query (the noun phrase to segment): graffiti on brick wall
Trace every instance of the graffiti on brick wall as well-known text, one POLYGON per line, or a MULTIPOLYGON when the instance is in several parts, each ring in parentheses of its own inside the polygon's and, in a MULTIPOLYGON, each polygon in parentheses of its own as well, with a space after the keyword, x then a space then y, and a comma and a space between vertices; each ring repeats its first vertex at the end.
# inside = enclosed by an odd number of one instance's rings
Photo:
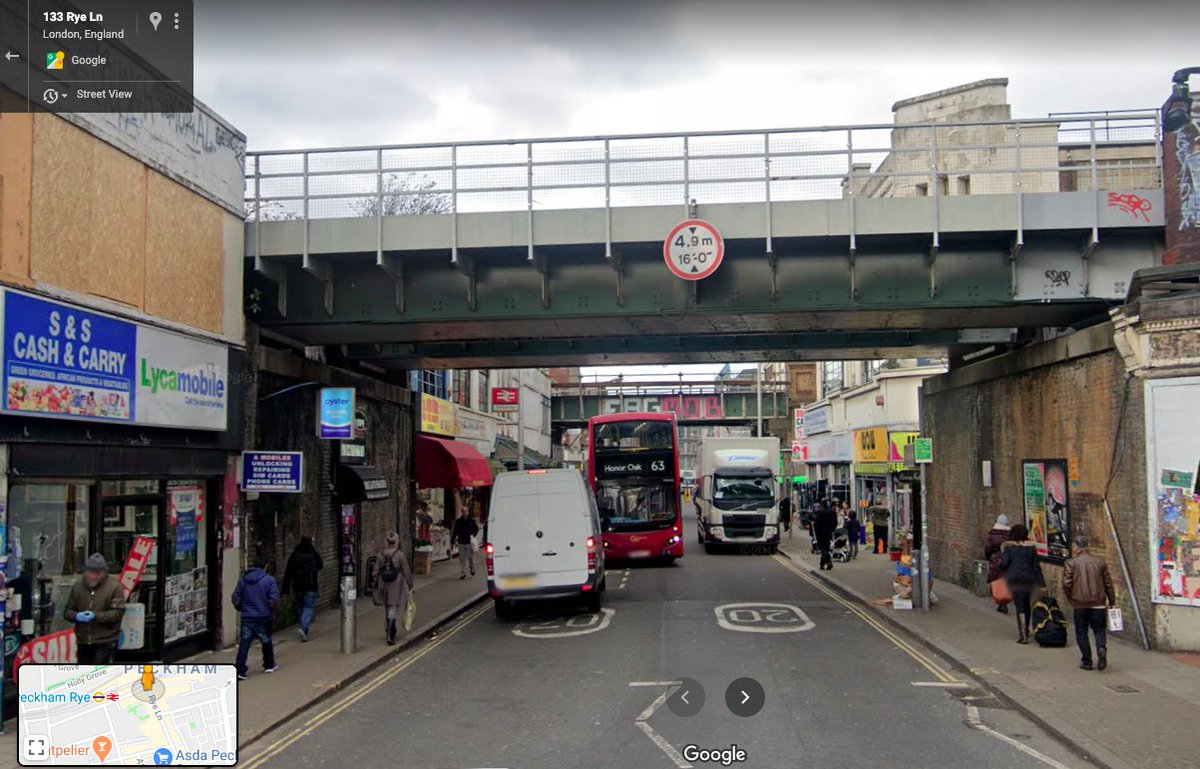
POLYGON ((1200 227, 1200 117, 1194 114, 1192 124, 1178 131, 1175 136, 1175 149, 1179 170, 1180 217, 1179 230, 1200 227))

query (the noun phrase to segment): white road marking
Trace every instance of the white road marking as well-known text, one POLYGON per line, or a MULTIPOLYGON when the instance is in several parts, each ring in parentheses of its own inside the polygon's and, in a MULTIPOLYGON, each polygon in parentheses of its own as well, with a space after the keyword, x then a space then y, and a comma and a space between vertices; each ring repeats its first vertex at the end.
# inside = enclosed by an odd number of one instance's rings
POLYGON ((635 687, 649 687, 672 686, 678 685, 680 681, 634 681, 628 683, 628 686, 635 687))
MULTIPOLYGON (((688 763, 680 752, 668 741, 651 727, 648 722, 658 708, 666 702, 671 687, 678 685, 678 681, 664 683, 666 688, 643 710, 635 720, 635 725, 645 733, 664 754, 674 762, 679 769, 691 769, 692 765, 688 763)), ((630 686, 640 686, 649 685, 651 682, 630 682, 630 686)))
POLYGON ((1007 735, 993 729, 981 720, 978 707, 968 703, 966 706, 968 717, 966 721, 968 727, 984 732, 998 739, 1054 769, 1071 769, 1068 766, 1007 735))
POLYGON ((718 624, 722 628, 733 631, 759 633, 794 633, 806 631, 815 627, 815 623, 798 607, 789 604, 756 602, 722 604, 714 609, 718 624))
POLYGON ((968 688, 972 685, 967 682, 957 681, 923 681, 917 682, 911 682, 912 686, 924 687, 959 688, 968 688))
POLYGON ((615 610, 607 607, 601 609, 599 614, 581 614, 568 617, 553 617, 549 619, 524 621, 514 626, 511 632, 516 636, 528 638, 557 638, 578 636, 598 632, 608 627, 615 610))

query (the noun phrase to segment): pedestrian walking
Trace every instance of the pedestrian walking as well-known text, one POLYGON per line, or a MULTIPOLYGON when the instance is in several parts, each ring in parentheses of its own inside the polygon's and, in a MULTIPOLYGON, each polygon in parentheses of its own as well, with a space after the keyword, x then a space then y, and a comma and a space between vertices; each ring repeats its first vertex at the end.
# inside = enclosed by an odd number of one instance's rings
POLYGON ((790 532, 791 526, 791 521, 792 503, 789 496, 784 496, 779 502, 779 516, 781 525, 784 531, 790 532))
POLYGON ((995 584, 1003 578, 999 563, 1004 543, 1008 541, 1011 528, 1006 514, 999 514, 993 526, 987 533, 984 540, 984 557, 988 564, 987 581, 989 585, 994 587, 991 591, 998 612, 1007 613, 1011 596, 1007 594, 1006 584, 1004 590, 999 590, 995 584))
POLYGON ((846 511, 845 527, 847 532, 849 549, 847 558, 854 559, 858 557, 859 543, 859 537, 861 525, 856 512, 847 508, 846 511))
POLYGON ((469 565, 470 576, 475 576, 474 553, 474 537, 479 533, 479 526, 475 520, 470 514, 468 509, 464 507, 460 512, 460 516, 455 520, 452 530, 452 538, 458 549, 458 555, 460 570, 460 579, 466 579, 469 565))
POLYGON ((820 553, 820 570, 832 570, 833 566, 831 554, 831 545, 834 532, 838 526, 838 518, 833 508, 829 505, 828 500, 822 500, 821 507, 817 513, 813 526, 820 553))
POLYGON ((1027 527, 1023 524, 1016 524, 1010 529, 1008 542, 1003 543, 999 567, 1004 576, 1015 607, 1018 630, 1018 644, 1028 644, 1031 620, 1031 597, 1035 589, 1045 587, 1044 579, 1038 560, 1035 543, 1030 541, 1027 527))
POLYGON ((107 563, 101 553, 93 553, 85 560, 83 576, 72 588, 65 605, 63 615, 66 620, 74 624, 78 662, 88 664, 111 664, 114 658, 126 600, 124 592, 117 580, 111 578, 108 573, 107 563))
POLYGON ((1107 648, 1106 637, 1107 609, 1115 605, 1115 594, 1109 570, 1106 561, 1090 551, 1088 539, 1082 535, 1075 538, 1076 555, 1065 563, 1062 584, 1063 590, 1072 606, 1076 637, 1081 654, 1080 669, 1092 671, 1092 651, 1088 633, 1089 627, 1095 636, 1096 646, 1096 668, 1102 672, 1107 666, 1107 648))
POLYGON ((873 545, 875 553, 887 553, 888 549, 888 532, 890 521, 890 516, 888 508, 883 505, 877 505, 867 510, 871 514, 873 527, 873 545))
POLYGON ((276 580, 264 570, 265 561, 258 557, 253 564, 239 580, 232 594, 232 602, 241 617, 240 640, 236 660, 237 677, 242 680, 248 678, 247 658, 254 639, 258 640, 262 648, 263 666, 266 673, 274 673, 279 669, 274 654, 272 636, 274 613, 280 603, 281 594, 276 580))
POLYGON ((309 641, 311 624, 319 595, 318 577, 324 562, 316 549, 310 536, 304 534, 288 559, 283 579, 282 593, 294 595, 299 614, 299 634, 303 643, 309 641))
POLYGON ((376 586, 374 596, 375 604, 385 606, 385 627, 386 641, 389 646, 395 644, 397 636, 396 618, 406 612, 409 600, 409 593, 413 587, 413 576, 407 559, 399 547, 399 535, 395 532, 389 532, 386 537, 386 546, 376 560, 373 569, 373 578, 376 586))

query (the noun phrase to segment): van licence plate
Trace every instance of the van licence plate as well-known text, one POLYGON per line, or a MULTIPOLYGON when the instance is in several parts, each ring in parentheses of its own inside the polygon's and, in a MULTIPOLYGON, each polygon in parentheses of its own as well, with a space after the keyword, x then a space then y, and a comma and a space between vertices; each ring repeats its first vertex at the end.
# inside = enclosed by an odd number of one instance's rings
POLYGON ((651 554, 651 550, 637 550, 629 552, 629 557, 633 559, 644 558, 648 558, 651 554))
POLYGON ((518 575, 516 576, 504 577, 497 580, 498 587, 502 589, 512 589, 534 587, 536 578, 532 575, 518 575))

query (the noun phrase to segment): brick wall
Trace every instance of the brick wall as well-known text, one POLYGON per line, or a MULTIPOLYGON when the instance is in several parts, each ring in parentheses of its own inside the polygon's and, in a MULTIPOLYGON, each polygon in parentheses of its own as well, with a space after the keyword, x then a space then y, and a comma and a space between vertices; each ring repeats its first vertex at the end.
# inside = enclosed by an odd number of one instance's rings
MULTIPOLYGON (((1112 326, 1105 325, 999 358, 964 367, 927 381, 922 394, 922 432, 934 438, 935 462, 929 469, 929 535, 936 578, 973 586, 973 563, 982 557, 983 536, 1002 512, 1014 523, 1023 521, 1021 462, 1026 459, 1067 458, 1076 469, 1078 480, 1068 484, 1071 534, 1085 533, 1110 565, 1121 604, 1133 616, 1102 502, 1110 476, 1109 500, 1141 604, 1148 607, 1148 518, 1145 508, 1143 397, 1141 380, 1126 377, 1124 363, 1112 346, 1112 326), (982 461, 992 460, 993 487, 983 488, 982 461)), ((1049 587, 1065 602, 1059 588, 1061 567, 1044 564, 1049 587)))
POLYGON ((366 459, 389 481, 390 499, 362 503, 360 523, 360 589, 365 577, 366 560, 382 548, 387 531, 398 530, 404 547, 411 553, 411 484, 412 416, 408 390, 256 345, 255 358, 259 363, 253 390, 257 392, 247 416, 253 420, 253 438, 248 436, 247 445, 262 450, 304 451, 304 494, 264 494, 247 503, 243 530, 248 560, 266 558, 268 571, 282 578, 287 558, 303 534, 311 536, 326 565, 320 576, 320 606, 338 603, 339 520, 331 490, 332 442, 316 438, 315 396, 319 385, 356 387, 357 407, 366 413, 366 459))

